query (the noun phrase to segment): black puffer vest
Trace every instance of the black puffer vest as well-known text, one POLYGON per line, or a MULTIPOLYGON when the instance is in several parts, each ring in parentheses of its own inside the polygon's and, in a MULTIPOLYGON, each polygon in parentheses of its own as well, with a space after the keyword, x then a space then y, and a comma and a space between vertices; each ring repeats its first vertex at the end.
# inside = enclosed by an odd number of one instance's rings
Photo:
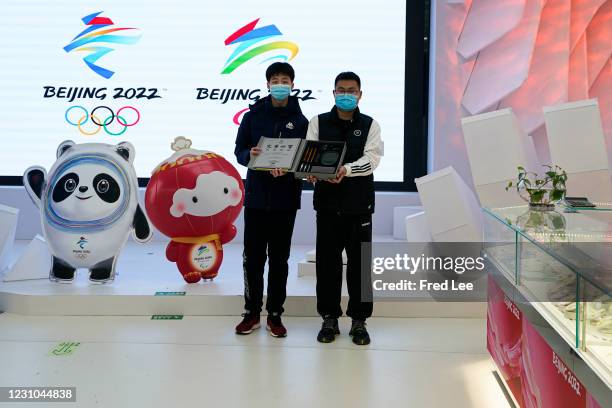
MULTIPOLYGON (((365 214, 374 212, 374 186, 373 175, 364 176, 346 177, 338 184, 334 184, 324 181, 317 182, 314 191, 314 209, 318 211, 353 214, 365 214)), ((319 128, 319 141, 344 141, 347 145, 346 153, 342 164, 354 162, 363 156, 366 141, 373 119, 366 115, 360 113, 358 107, 354 113, 353 120, 343 120, 338 117, 336 106, 331 111, 318 116, 319 128)))

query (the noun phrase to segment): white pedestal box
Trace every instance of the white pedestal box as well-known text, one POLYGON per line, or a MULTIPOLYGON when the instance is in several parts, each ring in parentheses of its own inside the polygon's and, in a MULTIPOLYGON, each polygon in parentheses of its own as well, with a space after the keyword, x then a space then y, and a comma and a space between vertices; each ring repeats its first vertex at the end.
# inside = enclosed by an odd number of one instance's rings
MULTIPOLYGON (((308 262, 312 262, 312 263, 316 262, 316 251, 314 248, 306 253, 306 261, 308 262)), ((347 260, 346 251, 343 250, 342 255, 342 261, 345 266, 347 262, 347 260)))
POLYGON ((0 277, 3 272, 9 265, 10 258, 16 233, 19 210, 17 209, 0 204, 0 277))
POLYGON ((415 214, 410 215, 405 218, 405 233, 404 237, 406 241, 411 242, 432 242, 432 237, 427 223, 427 219, 424 210, 415 214))
POLYGON ((316 262, 316 249, 312 249, 306 253, 306 259, 304 259, 308 262, 312 262, 312 263, 316 262))
POLYGON ((474 194, 462 179, 452 167, 446 168, 416 179, 415 180, 433 241, 438 242, 482 242, 482 217, 481 208, 474 194))
POLYGON ((580 197, 586 197, 593 203, 612 203, 612 180, 611 176, 607 170, 595 170, 593 171, 574 173, 568 173, 567 190, 567 196, 580 197))
MULTIPOLYGON (((304 260, 298 263, 298 271, 297 273, 298 277, 316 277, 316 264, 317 263, 304 260)), ((343 264, 343 276, 345 276, 346 270, 346 264, 343 264)))
POLYGON ((517 167, 521 166, 530 171, 540 172, 540 168, 532 139, 522 131, 511 108, 505 109, 473 116, 462 119, 462 128, 475 188, 482 206, 497 207, 524 204, 524 202, 513 189, 506 192, 505 188, 510 180, 515 180, 517 175, 517 167))
MULTIPOLYGON (((298 263, 298 277, 310 276, 315 277, 316 275, 316 250, 312 249, 306 253, 305 259, 298 263)), ((346 270, 346 266, 347 260, 346 251, 343 251, 342 254, 343 272, 347 271, 346 270)))
POLYGON ((28 245, 24 252, 15 263, 6 273, 4 277, 4 282, 19 281, 37 279, 48 279, 51 267, 51 256, 44 238, 37 234, 28 245))
POLYGON ((585 196, 594 202, 612 202, 612 183, 609 160, 607 154, 604 135, 599 107, 596 99, 592 99, 548 107, 544 107, 544 115, 552 163, 561 167, 568 173, 567 196, 585 196))
POLYGON ((394 207, 393 212, 393 238, 397 240, 404 240, 406 236, 406 217, 412 215, 416 213, 422 212, 422 206, 402 206, 400 207, 394 207))
POLYGON ((430 244, 433 240, 427 223, 427 219, 424 211, 422 211, 405 217, 405 239, 408 243, 407 247, 414 255, 412 256, 418 256, 418 254, 422 254, 428 256, 431 254, 430 248, 430 244))

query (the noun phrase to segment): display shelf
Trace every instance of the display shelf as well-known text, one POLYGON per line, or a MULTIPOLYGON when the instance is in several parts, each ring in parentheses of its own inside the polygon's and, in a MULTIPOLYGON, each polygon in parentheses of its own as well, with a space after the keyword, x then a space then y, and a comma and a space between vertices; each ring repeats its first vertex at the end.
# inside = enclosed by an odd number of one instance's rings
POLYGON ((500 274, 511 283, 511 287, 520 298, 525 300, 574 351, 610 391, 612 386, 612 212, 605 209, 566 209, 562 206, 557 206, 554 211, 534 211, 525 205, 499 208, 485 208, 484 252, 500 274))
MULTIPOLYGON (((575 352, 604 382, 608 388, 612 388, 612 350, 610 341, 600 341, 591 335, 587 342, 590 344, 588 352, 584 352, 580 348, 576 348, 575 352)), ((532 302, 532 305, 540 314, 568 344, 573 346, 575 327, 575 321, 569 320, 550 302, 532 302)), ((521 294, 526 295, 524 291, 521 290, 521 294)))
MULTIPOLYGON (((612 248, 612 212, 607 211, 573 212, 560 212, 558 206, 555 211, 540 211, 532 210, 526 205, 491 209, 485 208, 485 214, 499 222, 499 224, 485 222, 485 246, 491 246, 496 237, 501 234, 494 230, 498 228, 509 229, 515 233, 513 241, 517 247, 517 260, 522 245, 533 245, 539 252, 538 256, 546 255, 566 266, 574 273, 605 295, 612 297, 612 252, 605 250, 612 248)), ((517 282, 519 277, 517 268, 517 282)))

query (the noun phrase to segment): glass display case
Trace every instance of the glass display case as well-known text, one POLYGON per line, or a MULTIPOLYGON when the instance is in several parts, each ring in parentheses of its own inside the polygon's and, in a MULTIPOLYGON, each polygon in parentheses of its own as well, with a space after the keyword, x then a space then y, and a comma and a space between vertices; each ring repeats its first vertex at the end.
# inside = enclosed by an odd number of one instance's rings
POLYGON ((512 285, 513 289, 523 297, 576 352, 608 387, 612 386, 612 208, 582 209, 559 206, 553 211, 536 211, 526 205, 501 208, 484 208, 484 255, 512 285))

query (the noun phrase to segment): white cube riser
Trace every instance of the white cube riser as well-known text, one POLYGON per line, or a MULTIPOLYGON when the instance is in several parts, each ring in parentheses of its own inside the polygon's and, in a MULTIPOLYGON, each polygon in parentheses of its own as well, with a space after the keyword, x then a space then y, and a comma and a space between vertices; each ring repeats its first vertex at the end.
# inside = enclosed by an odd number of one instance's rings
POLYGON ((600 111, 596 100, 586 100, 544 108, 544 115, 552 163, 564 168, 568 173, 577 173, 601 170, 610 170, 610 165, 607 153, 600 111))
MULTIPOLYGON (((504 109, 499 111, 491 112, 462 119, 462 127, 474 184, 478 192, 480 187, 500 184, 507 185, 508 180, 515 179, 517 172, 517 167, 521 166, 531 171, 539 171, 539 165, 533 140, 521 130, 516 118, 511 109, 504 109)), ((496 206, 511 205, 513 197, 509 195, 497 196, 479 193, 479 199, 482 205, 491 207, 496 206), (505 202, 501 200, 506 197, 511 201, 505 202)))
MULTIPOLYGON (((314 262, 303 261, 298 263, 298 277, 316 277, 316 263, 314 262)), ((346 275, 346 265, 343 265, 343 277, 347 276, 346 275)))
POLYGON ((510 188, 507 192, 505 189, 508 184, 508 180, 485 185, 480 185, 475 187, 480 202, 482 206, 491 208, 512 206, 521 205, 525 205, 526 203, 520 196, 514 187, 510 188))
POLYGON ((424 209, 420 206, 407 206, 405 207, 395 207, 393 214, 393 238, 397 240, 405 240, 406 236, 406 223, 405 221, 408 216, 421 212, 424 209))
MULTIPOLYGON (((316 250, 314 249, 312 250, 307 252, 306 257, 306 261, 309 262, 316 262, 316 250)), ((343 250, 342 255, 342 261, 345 266, 347 262, 347 257, 346 252, 347 251, 343 250)))
POLYGON ((5 282, 39 279, 48 279, 51 267, 51 254, 44 239, 38 235, 29 243, 26 249, 15 263, 5 274, 3 278, 5 282))
POLYGON ((436 240, 450 231, 465 229, 466 240, 472 241, 474 236, 473 231, 482 229, 482 217, 481 208, 474 194, 451 166, 416 180, 417 187, 422 201, 431 235, 436 240))
POLYGON ((15 239, 18 219, 19 214, 19 210, 11 207, 5 206, 0 204, 0 276, 9 266, 9 262, 15 239))
POLYGON ((427 218, 424 211, 419 213, 414 214, 405 218, 405 233, 404 239, 409 242, 432 242, 432 237, 427 222, 427 218))
POLYGON ((612 178, 607 170, 597 170, 595 171, 576 173, 568 173, 567 192, 567 196, 574 197, 586 197, 591 201, 595 203, 612 203, 612 178))

